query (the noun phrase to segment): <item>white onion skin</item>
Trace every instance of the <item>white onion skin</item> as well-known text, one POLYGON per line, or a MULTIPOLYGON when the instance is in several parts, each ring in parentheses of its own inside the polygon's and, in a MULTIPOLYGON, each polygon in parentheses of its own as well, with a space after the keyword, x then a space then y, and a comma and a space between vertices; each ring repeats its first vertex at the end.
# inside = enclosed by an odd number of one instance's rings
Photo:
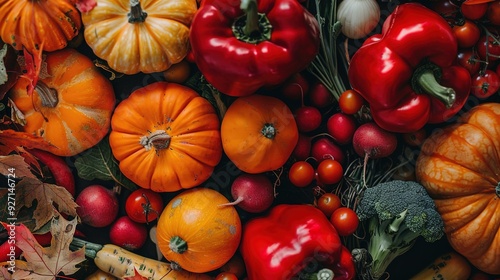
POLYGON ((344 0, 338 5, 337 18, 342 25, 341 32, 347 37, 351 39, 359 39, 366 36, 375 29, 380 19, 380 8, 376 0, 344 0))

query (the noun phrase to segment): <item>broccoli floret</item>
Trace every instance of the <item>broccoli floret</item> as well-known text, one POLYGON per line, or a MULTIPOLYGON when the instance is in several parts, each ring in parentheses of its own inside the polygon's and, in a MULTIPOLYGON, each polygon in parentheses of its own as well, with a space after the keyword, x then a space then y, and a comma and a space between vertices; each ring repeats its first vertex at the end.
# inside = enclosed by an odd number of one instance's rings
POLYGON ((362 195, 356 209, 360 221, 367 223, 369 232, 368 251, 372 259, 370 270, 373 279, 379 279, 384 273, 391 262, 397 257, 408 251, 414 244, 418 237, 422 236, 426 242, 433 242, 439 240, 444 234, 444 225, 440 214, 436 211, 435 204, 422 185, 414 181, 393 180, 381 183, 366 189, 362 195))

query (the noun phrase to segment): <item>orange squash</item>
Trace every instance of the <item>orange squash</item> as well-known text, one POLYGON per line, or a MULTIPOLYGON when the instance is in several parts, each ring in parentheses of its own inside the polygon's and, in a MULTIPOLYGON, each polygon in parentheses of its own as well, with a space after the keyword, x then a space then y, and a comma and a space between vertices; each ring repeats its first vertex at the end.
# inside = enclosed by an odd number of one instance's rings
POLYGON ((188 87, 176 83, 156 82, 135 91, 118 105, 112 117, 111 123, 110 144, 113 154, 119 162, 119 168, 125 176, 141 187, 160 192, 172 192, 182 189, 195 187, 209 178, 222 156, 222 149, 220 137, 220 122, 213 106, 196 92, 188 87))
POLYGON ((3 42, 10 44, 16 49, 21 51, 24 46, 32 55, 43 46, 43 50, 48 52, 62 49, 67 46, 68 42, 78 34, 82 25, 80 14, 71 0, 45 0, 41 1, 37 0, 0 0, 0 36, 3 42))
POLYGON ((500 103, 484 103, 475 107, 459 118, 456 124, 435 131, 424 143, 416 163, 416 173, 417 179, 427 190, 435 202, 438 211, 442 216, 447 237, 452 247, 459 253, 466 257, 474 266, 489 274, 500 274, 500 103))
POLYGON ((82 20, 85 28, 84 35, 86 41, 97 56, 107 61, 108 65, 117 72, 128 74, 161 72, 167 69, 173 64, 178 63, 187 55, 189 47, 189 28, 197 8, 196 0, 96 0, 97 6, 87 12, 82 12, 82 20))
POLYGON ((221 126, 221 133, 223 149, 230 160, 241 170, 248 173, 258 173, 275 170, 283 166, 290 156, 298 141, 298 129, 293 114, 287 105, 279 99, 274 97, 257 94, 237 98, 228 108, 223 118, 221 126))
POLYGON ((46 58, 48 77, 44 77, 39 80, 32 95, 27 95, 27 86, 31 81, 21 76, 10 91, 10 97, 19 110, 24 114, 26 123, 22 129, 26 132, 41 137, 53 147, 49 148, 41 147, 59 156, 73 156, 95 145, 109 132, 110 118, 116 102, 114 91, 110 81, 97 69, 89 58, 73 49, 68 48, 48 53, 46 58))
POLYGON ((213 189, 199 187, 184 191, 172 199, 164 209, 157 223, 157 243, 161 252, 168 261, 175 263, 187 271, 198 273, 208 272, 221 267, 229 261, 235 254, 240 243, 242 228, 239 216, 234 206, 230 205, 227 198, 213 189))

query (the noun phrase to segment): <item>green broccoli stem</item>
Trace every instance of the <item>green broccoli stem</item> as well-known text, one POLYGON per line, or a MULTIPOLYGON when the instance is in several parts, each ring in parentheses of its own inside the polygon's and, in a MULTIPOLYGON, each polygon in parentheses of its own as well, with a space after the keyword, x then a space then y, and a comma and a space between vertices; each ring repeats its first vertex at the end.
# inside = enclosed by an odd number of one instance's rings
POLYGON ((370 240, 368 246, 368 251, 372 258, 372 264, 370 267, 370 273, 373 279, 380 279, 383 275, 393 260, 397 257, 407 252, 414 244, 419 234, 412 231, 403 223, 406 213, 406 211, 399 215, 395 218, 381 221, 376 217, 372 217, 369 222, 370 240))

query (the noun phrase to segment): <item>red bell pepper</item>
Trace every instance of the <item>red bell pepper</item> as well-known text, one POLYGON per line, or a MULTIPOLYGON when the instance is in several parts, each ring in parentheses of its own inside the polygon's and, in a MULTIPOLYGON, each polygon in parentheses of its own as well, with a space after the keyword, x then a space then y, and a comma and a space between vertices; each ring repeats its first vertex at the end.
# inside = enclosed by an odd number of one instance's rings
POLYGON ((268 215, 255 218, 244 225, 240 250, 246 266, 249 280, 275 280, 290 279, 304 273, 313 274, 322 269, 326 269, 334 274, 334 280, 353 279, 355 272, 355 266, 350 252, 343 246, 336 230, 323 213, 315 207, 310 205, 293 205, 281 204, 272 208, 268 215))
POLYGON ((417 3, 407 3, 397 6, 385 21, 382 28, 382 33, 369 37, 352 57, 348 71, 348 77, 352 88, 358 91, 368 102, 373 119, 381 127, 389 131, 403 133, 416 131, 421 128, 427 123, 438 123, 448 120, 458 112, 464 105, 469 95, 471 86, 471 78, 466 68, 455 66, 458 50, 457 41, 450 26, 445 19, 435 12, 417 3))
POLYGON ((240 5, 240 0, 203 0, 200 7, 194 17, 190 29, 190 44, 195 63, 208 82, 221 92, 231 96, 243 96, 252 94, 260 88, 264 86, 280 84, 296 73, 306 68, 318 53, 319 47, 319 26, 314 16, 296 0, 242 0, 240 5))

